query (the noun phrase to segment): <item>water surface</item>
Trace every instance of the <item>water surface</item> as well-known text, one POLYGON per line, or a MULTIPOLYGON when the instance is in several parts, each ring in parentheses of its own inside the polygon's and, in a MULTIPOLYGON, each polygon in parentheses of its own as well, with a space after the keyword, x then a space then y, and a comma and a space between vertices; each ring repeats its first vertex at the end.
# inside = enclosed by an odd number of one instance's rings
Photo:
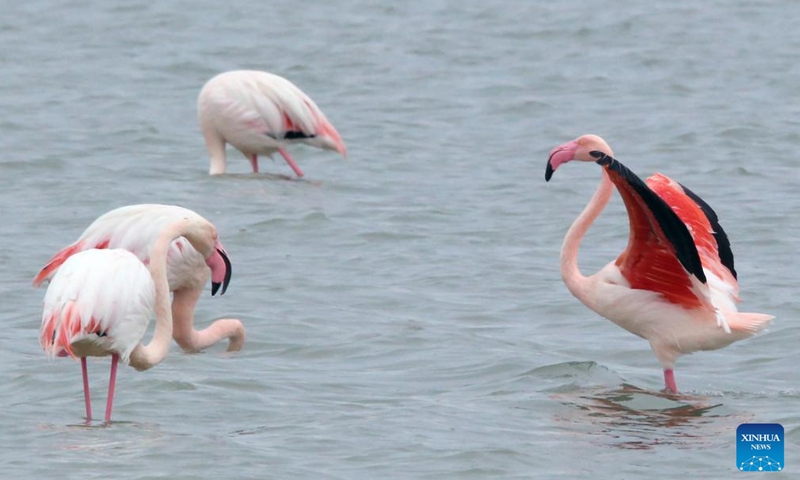
MULTIPOLYGON (((0 291, 4 300, 0 346, 0 462, 7 478, 445 478, 674 478, 689 471, 705 478, 730 478, 735 467, 734 428, 745 421, 778 422, 786 427, 787 472, 794 471, 800 443, 797 259, 800 237, 798 175, 800 40, 797 5, 714 0, 701 5, 581 2, 492 4, 438 0, 401 3, 362 1, 301 6, 296 2, 44 2, 5 4, 0 22, 0 223, 6 247, 0 251, 0 291), (661 371, 647 344, 589 311, 569 294, 559 278, 558 254, 562 237, 595 188, 600 170, 590 165, 567 165, 547 185, 543 179, 546 155, 557 144, 589 131, 606 137, 623 163, 643 176, 659 170, 687 185, 714 206, 732 240, 746 310, 772 313, 778 318, 767 333, 721 350, 681 358, 675 371, 683 396, 663 396, 661 371), (94 218, 117 206, 153 202, 181 204, 215 222, 234 263, 234 279, 224 298, 202 297, 197 313, 200 325, 227 315, 243 319, 249 336, 244 350, 231 356, 220 345, 196 356, 183 354, 174 344, 169 358, 151 371, 120 370, 113 425, 84 425, 79 363, 63 359, 48 362, 37 343, 43 293, 29 282, 52 253, 74 240, 94 218), (304 146, 292 149, 308 180, 282 181, 291 172, 281 160, 263 163, 264 175, 249 175, 246 160, 231 150, 229 176, 211 178, 194 108, 199 89, 214 73, 235 68, 258 68, 288 77, 315 99, 348 143, 349 161, 304 146)), ((585 240, 580 261, 586 273, 600 268, 625 248, 628 220, 616 197, 585 240)), ((96 412, 103 408, 109 361, 89 362, 96 412)))

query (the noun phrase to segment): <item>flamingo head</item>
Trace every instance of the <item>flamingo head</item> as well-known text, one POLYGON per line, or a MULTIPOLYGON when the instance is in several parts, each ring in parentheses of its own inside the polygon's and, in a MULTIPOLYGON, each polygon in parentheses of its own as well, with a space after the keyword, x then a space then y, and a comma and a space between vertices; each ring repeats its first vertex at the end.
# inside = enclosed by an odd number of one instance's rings
POLYGON ((613 156, 613 152, 605 140, 596 135, 588 134, 558 146, 552 150, 548 159, 545 175, 545 180, 549 181, 557 168, 561 165, 570 161, 574 160, 590 162, 595 162, 598 158, 592 155, 593 152, 601 152, 609 156, 613 156))
POLYGON ((227 252, 219 240, 217 229, 209 222, 203 218, 191 219, 185 218, 181 224, 182 234, 189 242, 203 257, 207 266, 211 269, 212 291, 212 297, 221 288, 221 295, 226 292, 232 273, 232 268, 227 252))

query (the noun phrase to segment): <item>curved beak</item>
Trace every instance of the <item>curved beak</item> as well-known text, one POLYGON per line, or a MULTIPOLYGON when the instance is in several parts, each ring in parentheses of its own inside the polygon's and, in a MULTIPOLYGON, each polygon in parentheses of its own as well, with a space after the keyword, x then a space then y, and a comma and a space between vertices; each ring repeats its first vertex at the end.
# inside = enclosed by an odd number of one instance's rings
POLYGON ((212 284, 211 293, 213 297, 221 287, 220 295, 223 295, 226 291, 232 275, 232 268, 231 263, 225 250, 221 243, 217 242, 214 253, 206 260, 207 265, 211 268, 211 276, 212 284))

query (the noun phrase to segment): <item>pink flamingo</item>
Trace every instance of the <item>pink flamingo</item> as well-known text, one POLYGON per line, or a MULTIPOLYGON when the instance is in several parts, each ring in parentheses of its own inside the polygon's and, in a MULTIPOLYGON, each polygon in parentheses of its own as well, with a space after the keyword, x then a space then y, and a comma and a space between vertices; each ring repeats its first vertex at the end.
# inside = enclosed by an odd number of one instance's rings
POLYGON ((648 340, 663 369, 666 390, 677 393, 673 367, 678 356, 700 350, 718 349, 757 333, 767 325, 774 316, 757 313, 739 313, 736 307, 739 289, 730 244, 711 207, 693 192, 663 175, 655 174, 644 182, 614 158, 612 150, 603 139, 595 135, 585 135, 552 149, 544 176, 547 182, 560 165, 573 160, 598 163, 604 168, 599 188, 570 228, 563 242, 560 261, 562 277, 569 291, 589 308, 632 333, 648 340), (609 201, 615 185, 620 194, 629 215, 630 233, 628 246, 618 258, 587 278, 580 273, 577 259, 580 242, 591 225, 609 201))
POLYGON ((226 170, 227 159, 225 145, 229 143, 239 150, 250 162, 254 173, 258 173, 258 155, 270 156, 278 151, 299 178, 304 175, 285 147, 292 143, 303 143, 319 148, 336 151, 346 158, 346 147, 337 131, 313 101, 297 87, 285 78, 265 72, 241 70, 222 73, 209 80, 201 90, 198 100, 198 114, 206 145, 210 154, 210 175, 223 174, 226 170))
MULTIPOLYGON (((199 254, 186 239, 179 238, 171 243, 167 257, 167 272, 170 290, 173 294, 172 313, 174 320, 173 337, 182 349, 188 352, 198 352, 225 338, 229 339, 228 351, 239 351, 244 344, 245 332, 243 325, 238 319, 219 319, 203 330, 194 330, 194 310, 209 276, 210 269, 212 284, 211 293, 225 294, 231 275, 231 265, 224 247, 217 241, 216 253, 206 258, 199 254)), ((163 229, 182 218, 189 218, 196 222, 208 221, 191 210, 176 206, 152 204, 144 204, 122 207, 111 211, 96 219, 75 242, 56 253, 33 280, 35 286, 51 278, 67 258, 81 251, 92 249, 119 248, 130 251, 143 262, 148 263, 151 256, 151 251, 163 229)))
POLYGON ((213 225, 203 219, 185 218, 172 223, 161 230, 151 250, 149 266, 145 266, 134 254, 122 249, 97 250, 93 249, 77 253, 66 259, 53 277, 45 296, 40 337, 40 342, 46 353, 51 357, 68 355, 81 361, 87 422, 92 418, 86 356, 112 356, 109 389, 104 422, 110 423, 118 360, 129 364, 139 371, 149 369, 161 362, 167 356, 172 332, 172 318, 167 273, 167 258, 173 239, 185 239, 201 257, 211 262, 220 255, 217 232, 213 225), (141 343, 153 313, 156 317, 156 327, 150 343, 145 347, 141 343))

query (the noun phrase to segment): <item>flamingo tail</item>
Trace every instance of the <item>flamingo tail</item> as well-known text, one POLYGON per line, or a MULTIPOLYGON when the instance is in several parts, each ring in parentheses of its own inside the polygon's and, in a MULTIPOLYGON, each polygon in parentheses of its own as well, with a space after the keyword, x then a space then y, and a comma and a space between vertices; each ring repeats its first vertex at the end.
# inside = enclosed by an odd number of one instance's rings
POLYGON ((732 312, 724 312, 724 317, 731 330, 751 334, 751 335, 757 333, 765 328, 775 316, 771 315, 758 313, 732 312))

